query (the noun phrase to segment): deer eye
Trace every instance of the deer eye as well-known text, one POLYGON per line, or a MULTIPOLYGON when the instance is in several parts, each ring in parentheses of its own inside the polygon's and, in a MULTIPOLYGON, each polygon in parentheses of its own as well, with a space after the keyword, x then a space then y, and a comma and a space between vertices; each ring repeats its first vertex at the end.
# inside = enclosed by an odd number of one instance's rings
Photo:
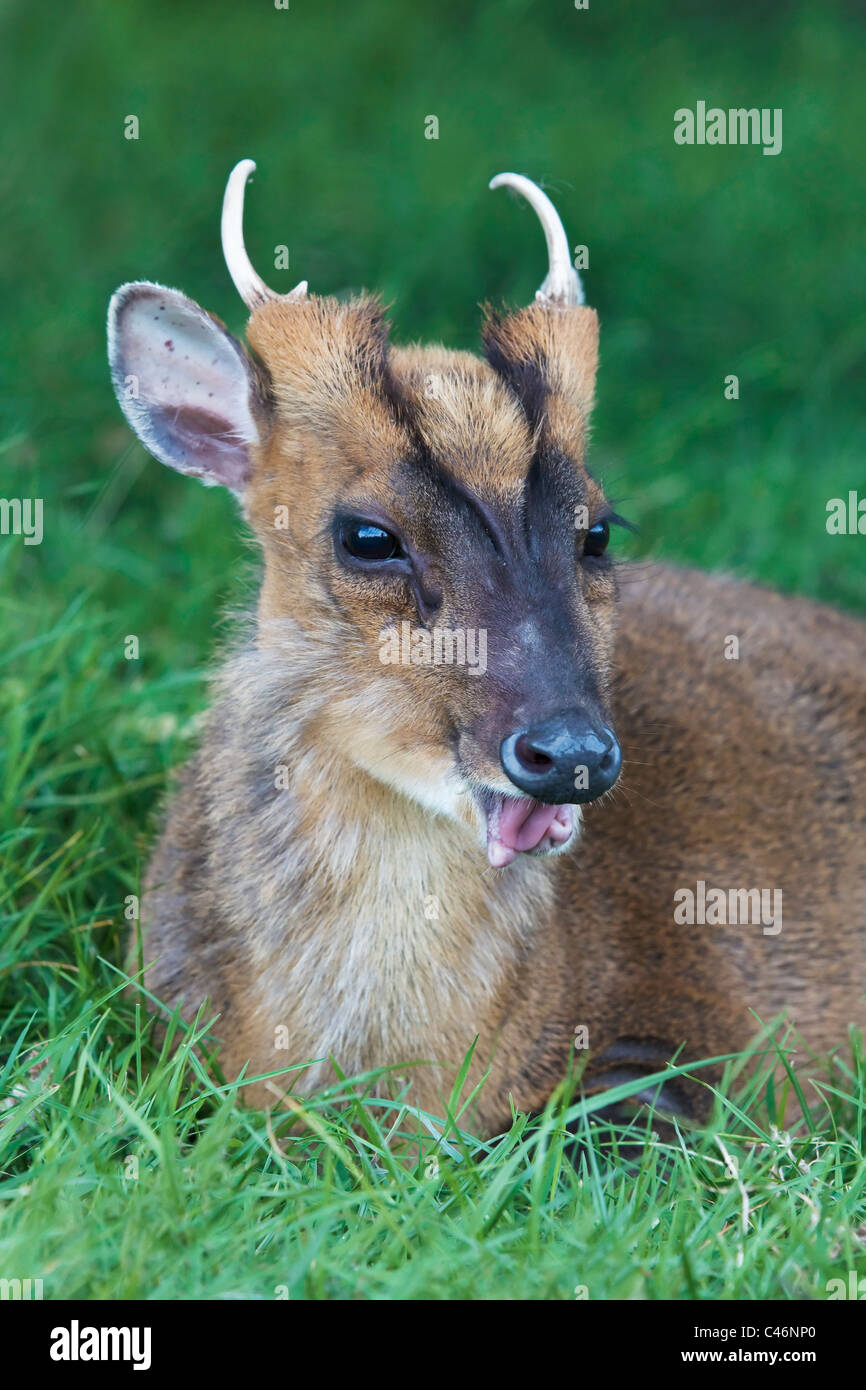
POLYGON ((346 551, 356 559, 371 562, 380 562, 403 557, 405 553, 398 539, 386 529, 371 523, 359 521, 350 521, 343 524, 341 531, 341 542, 346 551))
POLYGON ((597 523, 589 529, 585 538, 583 552, 584 556, 594 557, 601 556, 608 546, 610 535, 609 521, 605 520, 597 523))

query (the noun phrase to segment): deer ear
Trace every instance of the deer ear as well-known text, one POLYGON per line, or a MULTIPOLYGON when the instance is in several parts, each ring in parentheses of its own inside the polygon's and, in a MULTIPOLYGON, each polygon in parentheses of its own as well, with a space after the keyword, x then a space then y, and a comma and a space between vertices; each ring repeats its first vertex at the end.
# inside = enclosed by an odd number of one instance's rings
POLYGON ((120 287, 111 299, 108 317, 108 352, 114 391, 128 422, 150 453, 163 463, 210 485, 221 484, 241 494, 251 474, 250 446, 260 442, 258 422, 265 416, 255 368, 243 348, 218 321, 177 291, 148 282, 135 282, 120 287))

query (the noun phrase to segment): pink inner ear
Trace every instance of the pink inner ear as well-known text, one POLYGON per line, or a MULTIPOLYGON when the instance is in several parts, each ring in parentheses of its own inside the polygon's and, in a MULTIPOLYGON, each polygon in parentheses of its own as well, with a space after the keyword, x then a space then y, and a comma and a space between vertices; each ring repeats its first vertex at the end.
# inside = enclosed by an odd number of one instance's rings
POLYGON ((166 449, 177 461, 171 465, 190 476, 199 477, 209 483, 218 483, 240 492, 248 480, 250 459, 247 444, 236 436, 232 423, 227 417, 208 412, 196 406, 180 406, 171 412, 155 406, 150 413, 150 422, 154 440, 162 440, 166 449))
POLYGON ((114 296, 109 314, 109 352, 115 389, 126 417, 148 450, 169 466, 213 484, 222 484, 239 493, 248 479, 251 465, 249 445, 259 440, 252 409, 254 388, 247 357, 235 339, 190 300, 176 292, 148 283, 126 285, 114 296))

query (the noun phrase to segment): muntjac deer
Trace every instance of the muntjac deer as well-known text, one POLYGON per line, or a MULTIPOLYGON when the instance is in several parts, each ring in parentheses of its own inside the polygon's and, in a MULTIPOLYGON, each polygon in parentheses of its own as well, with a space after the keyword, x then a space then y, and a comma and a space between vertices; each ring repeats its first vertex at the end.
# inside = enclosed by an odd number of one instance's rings
MULTIPOLYGON (((438 346, 391 348, 379 300, 308 297, 306 283, 281 296, 267 288, 248 260, 241 228, 248 159, 229 175, 221 228, 228 269, 250 312, 247 352, 220 323, 179 292, 145 282, 126 284, 111 299, 108 342, 114 386, 127 419, 151 453, 172 468, 234 491, 261 547, 264 577, 248 640, 222 667, 200 750, 185 770, 147 876, 141 923, 147 989, 190 1019, 207 997, 227 1076, 261 1078, 299 1062, 310 1067, 249 1086, 246 1098, 266 1105, 291 1086, 306 1092, 333 1079, 332 1056, 346 1074, 413 1063, 410 1101, 441 1114, 443 1091, 477 1035, 472 1079, 490 1069, 473 1120, 487 1134, 509 1123, 510 1105, 539 1110, 582 1050, 584 1090, 600 1090, 680 1061, 734 1053, 784 1012, 804 1038, 803 1061, 845 1046, 849 1024, 865 1024, 866 628, 836 612, 720 577, 662 566, 617 566, 606 547, 617 518, 585 462, 599 340, 555 209, 536 184, 510 173, 492 181, 519 191, 541 218, 550 270, 530 307, 485 315, 482 358, 438 346)), ((664 1103, 699 1118, 703 1087, 672 1078, 664 1103)))

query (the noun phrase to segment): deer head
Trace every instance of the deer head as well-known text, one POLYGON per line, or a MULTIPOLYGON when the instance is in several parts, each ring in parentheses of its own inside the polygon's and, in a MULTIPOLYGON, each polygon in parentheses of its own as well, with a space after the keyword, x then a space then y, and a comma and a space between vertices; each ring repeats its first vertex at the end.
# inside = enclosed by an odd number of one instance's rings
POLYGON ((177 291, 143 281, 122 286, 112 298, 107 327, 114 388, 128 421, 149 450, 166 465, 236 493, 265 559, 255 641, 290 664, 297 639, 313 650, 334 694, 309 736, 329 755, 333 778, 347 765, 479 833, 496 868, 520 853, 559 853, 575 839, 581 805, 613 786, 621 764, 609 708, 616 584, 606 542, 613 514, 584 463, 597 362, 598 318, 586 306, 558 214, 542 191, 524 177, 504 173, 491 182, 520 192, 537 212, 546 235, 550 269, 532 305, 504 315, 487 309, 483 330, 484 359, 435 347, 391 348, 381 303, 367 295, 344 302, 308 294, 305 281, 285 296, 273 293, 256 274, 243 247, 243 190, 254 164, 246 159, 231 172, 224 198, 222 236, 228 269, 249 310, 248 351, 215 319, 177 291))

